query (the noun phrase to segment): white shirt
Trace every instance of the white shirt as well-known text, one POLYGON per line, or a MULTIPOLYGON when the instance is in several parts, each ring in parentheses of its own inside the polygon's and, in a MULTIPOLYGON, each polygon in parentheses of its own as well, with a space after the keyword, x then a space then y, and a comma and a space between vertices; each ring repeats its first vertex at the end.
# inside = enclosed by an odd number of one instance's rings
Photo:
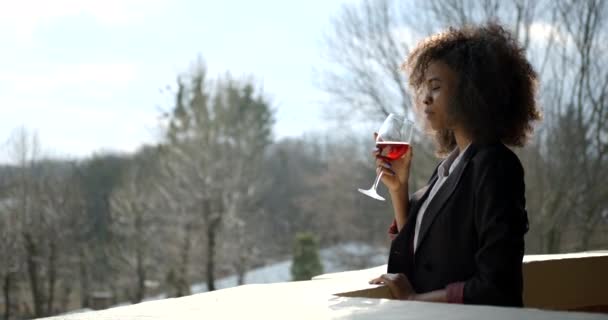
POLYGON ((438 170, 438 176, 437 180, 433 186, 428 196, 422 204, 420 208, 416 219, 414 241, 414 252, 416 251, 418 244, 418 238, 423 217, 426 210, 428 206, 441 187, 456 167, 460 162, 463 155, 470 145, 470 144, 461 152, 460 153, 458 147, 454 149, 444 161, 439 165, 438 170))

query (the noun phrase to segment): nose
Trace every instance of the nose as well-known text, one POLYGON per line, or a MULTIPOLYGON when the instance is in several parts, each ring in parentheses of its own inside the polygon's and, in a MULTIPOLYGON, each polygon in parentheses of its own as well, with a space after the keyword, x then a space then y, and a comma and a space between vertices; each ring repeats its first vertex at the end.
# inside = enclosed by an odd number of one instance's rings
POLYGON ((430 105, 432 102, 432 98, 430 94, 431 93, 427 91, 424 95, 422 100, 423 104, 428 105, 430 105))

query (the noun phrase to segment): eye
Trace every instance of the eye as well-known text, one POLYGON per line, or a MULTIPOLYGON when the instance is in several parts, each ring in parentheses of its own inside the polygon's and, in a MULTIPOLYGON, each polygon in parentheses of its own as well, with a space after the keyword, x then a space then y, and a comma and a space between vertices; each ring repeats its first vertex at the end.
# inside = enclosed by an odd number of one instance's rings
POLYGON ((436 91, 440 89, 441 87, 438 86, 436 87, 431 88, 431 91, 436 91))

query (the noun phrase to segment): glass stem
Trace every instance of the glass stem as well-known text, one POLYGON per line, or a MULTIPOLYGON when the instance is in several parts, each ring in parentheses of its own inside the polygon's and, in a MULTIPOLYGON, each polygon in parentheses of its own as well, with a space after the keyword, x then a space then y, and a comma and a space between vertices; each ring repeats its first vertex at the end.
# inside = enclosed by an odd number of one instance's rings
POLYGON ((374 182, 372 189, 375 191, 377 190, 377 187, 381 178, 383 174, 383 171, 381 171, 377 176, 375 181, 374 182))

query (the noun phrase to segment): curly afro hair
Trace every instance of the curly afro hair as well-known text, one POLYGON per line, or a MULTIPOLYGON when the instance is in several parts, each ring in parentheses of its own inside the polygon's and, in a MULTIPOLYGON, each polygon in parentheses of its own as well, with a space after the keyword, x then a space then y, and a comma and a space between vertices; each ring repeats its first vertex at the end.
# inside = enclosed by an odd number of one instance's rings
MULTIPOLYGON (((498 24, 492 23, 483 26, 467 26, 460 28, 450 28, 444 32, 433 35, 421 41, 410 53, 402 67, 409 76, 409 86, 417 93, 423 84, 426 70, 431 62, 440 61, 448 65, 457 75, 457 90, 447 110, 449 119, 465 128, 476 143, 500 142, 512 146, 523 146, 533 131, 533 122, 542 118, 536 102, 537 74, 526 58, 524 51, 510 33, 498 24)), ((439 147, 438 154, 445 154, 453 149, 456 145, 454 134, 449 131, 443 132, 436 132, 435 137, 439 147)))

